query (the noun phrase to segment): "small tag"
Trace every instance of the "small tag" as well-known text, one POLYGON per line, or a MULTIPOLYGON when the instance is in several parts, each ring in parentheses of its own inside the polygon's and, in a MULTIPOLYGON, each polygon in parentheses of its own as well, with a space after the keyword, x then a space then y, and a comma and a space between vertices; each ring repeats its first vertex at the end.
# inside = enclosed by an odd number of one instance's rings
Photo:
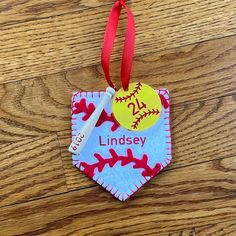
POLYGON ((131 83, 129 86, 129 90, 125 92, 122 88, 117 92, 113 99, 112 106, 112 110, 115 118, 120 125, 129 130, 140 131, 147 129, 154 125, 160 117, 162 106, 160 97, 153 88, 145 84, 141 83, 131 83))

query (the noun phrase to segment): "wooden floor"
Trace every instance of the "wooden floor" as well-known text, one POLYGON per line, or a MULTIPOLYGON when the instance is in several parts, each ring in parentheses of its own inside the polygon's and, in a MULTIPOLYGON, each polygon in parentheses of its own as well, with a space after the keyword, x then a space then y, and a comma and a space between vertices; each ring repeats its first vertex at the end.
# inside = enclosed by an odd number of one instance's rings
MULTIPOLYGON (((87 91, 104 89, 106 85, 100 63, 100 51, 108 13, 114 1, 99 0, 2 0, 0 5, 0 236, 19 235, 33 236, 38 235, 62 236, 81 235, 114 235, 201 236, 236 235, 236 0, 137 0, 127 1, 135 16, 137 28, 135 59, 131 80, 144 82, 156 88, 165 87, 169 89, 171 94, 171 122, 173 137, 173 162, 169 168, 147 184, 127 202, 122 204, 71 165, 71 156, 67 150, 70 140, 70 100, 73 91, 87 91)), ((125 17, 123 13, 114 51, 111 73, 114 81, 119 84, 120 58, 125 27, 125 17)))

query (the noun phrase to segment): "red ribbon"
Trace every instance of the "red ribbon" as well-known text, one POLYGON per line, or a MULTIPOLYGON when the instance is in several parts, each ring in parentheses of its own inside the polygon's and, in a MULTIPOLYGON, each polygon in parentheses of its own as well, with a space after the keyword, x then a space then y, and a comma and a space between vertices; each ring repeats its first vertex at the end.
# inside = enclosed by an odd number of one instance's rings
POLYGON ((126 5, 124 0, 118 0, 113 6, 111 10, 106 28, 103 44, 101 58, 101 62, 104 72, 107 81, 110 86, 116 89, 116 88, 112 81, 110 77, 109 70, 110 60, 118 25, 119 20, 122 7, 126 8, 127 16, 127 26, 123 52, 121 70, 121 76, 122 86, 124 90, 128 90, 129 83, 132 67, 134 50, 135 40, 135 26, 134 19, 133 15, 131 11, 126 5))

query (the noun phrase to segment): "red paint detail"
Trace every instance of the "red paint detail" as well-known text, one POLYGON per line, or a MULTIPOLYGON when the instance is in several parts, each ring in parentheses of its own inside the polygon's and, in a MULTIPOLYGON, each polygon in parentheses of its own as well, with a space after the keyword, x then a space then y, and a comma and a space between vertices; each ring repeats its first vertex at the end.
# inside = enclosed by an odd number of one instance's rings
POLYGON ((146 117, 153 115, 158 115, 160 113, 158 109, 151 109, 153 110, 148 109, 148 111, 145 111, 138 116, 133 123, 132 127, 133 129, 137 129, 139 124, 142 120, 143 119, 146 117))
POLYGON ((117 103, 119 102, 120 103, 124 101, 125 102, 128 100, 132 100, 130 99, 134 97, 139 93, 140 89, 141 91, 142 85, 139 81, 139 83, 136 83, 136 85, 134 89, 130 94, 123 97, 115 97, 116 104, 117 103))
POLYGON ((159 94, 161 101, 162 104, 165 109, 169 108, 170 105, 168 100, 165 98, 163 94, 159 94))
POLYGON ((119 156, 114 149, 110 149, 109 151, 112 157, 108 158, 103 158, 100 154, 96 153, 94 155, 97 160, 97 162, 92 164, 89 164, 85 162, 81 162, 81 166, 84 167, 84 171, 89 177, 93 177, 95 173, 94 174, 96 167, 98 171, 98 172, 102 172, 106 164, 107 165, 108 164, 111 168, 119 161, 121 162, 121 166, 125 166, 131 163, 135 164, 133 166, 134 169, 144 169, 142 173, 142 176, 148 176, 152 177, 156 175, 160 172, 161 168, 161 164, 157 163, 154 168, 151 168, 148 164, 148 158, 146 154, 143 155, 142 159, 137 159, 139 158, 134 157, 131 149, 127 149, 127 155, 123 156, 119 156))
POLYGON ((161 89, 159 89, 159 94, 166 95, 166 93, 169 97, 169 94, 165 88, 165 90, 161 89))
MULTIPOLYGON (((84 115, 82 118, 83 122, 84 121, 88 120, 91 115, 94 111, 95 109, 95 105, 92 103, 86 104, 86 100, 84 98, 79 101, 80 102, 75 102, 73 105, 72 115, 73 114, 77 114, 84 113, 84 115)), ((113 132, 120 126, 114 118, 112 114, 110 115, 109 116, 105 110, 104 109, 96 125, 96 127, 98 127, 102 125, 103 123, 107 121, 113 123, 111 130, 113 132)))

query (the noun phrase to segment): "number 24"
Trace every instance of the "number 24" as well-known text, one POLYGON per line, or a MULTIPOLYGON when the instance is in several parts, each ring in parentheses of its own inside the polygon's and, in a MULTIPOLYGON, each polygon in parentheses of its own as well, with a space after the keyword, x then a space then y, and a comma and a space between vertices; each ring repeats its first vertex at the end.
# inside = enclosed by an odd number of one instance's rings
POLYGON ((136 104, 133 102, 132 102, 128 104, 128 108, 132 107, 132 113, 134 116, 138 114, 140 110, 146 108, 146 104, 143 102, 141 102, 141 105, 138 99, 136 97, 136 104))

